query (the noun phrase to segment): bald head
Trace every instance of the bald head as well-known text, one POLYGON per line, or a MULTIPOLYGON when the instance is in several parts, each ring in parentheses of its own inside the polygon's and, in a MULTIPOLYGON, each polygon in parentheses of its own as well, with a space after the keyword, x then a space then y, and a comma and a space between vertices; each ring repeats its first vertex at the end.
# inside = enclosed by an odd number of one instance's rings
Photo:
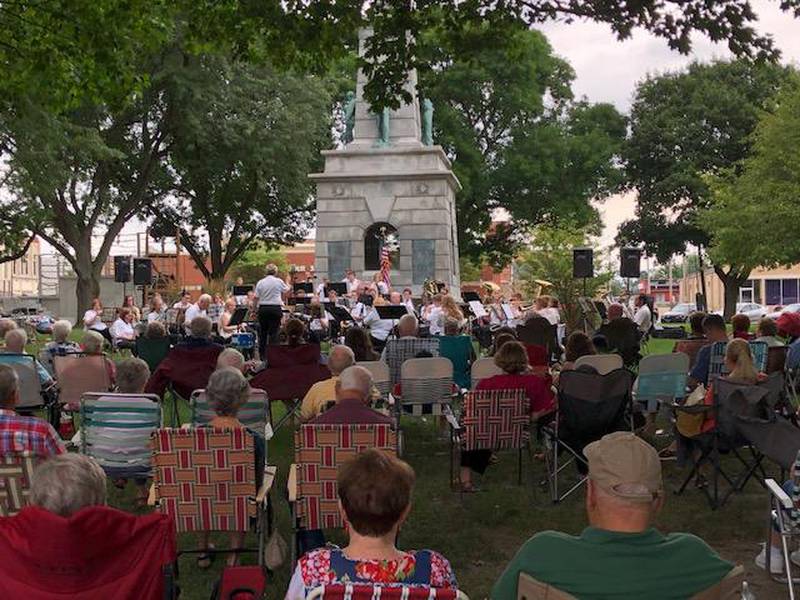
POLYGON ((613 320, 621 318, 624 314, 622 304, 614 303, 609 306, 607 310, 607 314, 608 320, 613 320))
POLYGON ((7 332, 17 328, 16 323, 12 319, 4 318, 0 318, 0 339, 4 339, 7 332))
POLYGON ((335 345, 332 349, 329 355, 328 366, 331 372, 335 376, 340 375, 343 371, 352 366, 355 362, 355 357, 352 349, 344 345, 335 345))
POLYGON ((398 332, 400 337, 415 337, 418 332, 418 322, 415 316, 410 314, 406 314, 401 317, 398 324, 398 332))
POLYGON ((27 343, 27 335, 24 329, 18 328, 9 330, 5 335, 5 343, 7 351, 13 353, 24 353, 25 346, 27 343))
POLYGON ((12 367, 4 364, 0 364, 0 407, 12 407, 18 402, 18 376, 12 367))
POLYGON ((400 293, 395 291, 391 291, 389 299, 391 304, 400 304, 402 301, 402 297, 400 293))
POLYGON ((357 396, 366 403, 369 400, 373 385, 372 375, 369 370, 356 364, 342 371, 336 384, 336 395, 338 400, 344 397, 351 398, 357 396))

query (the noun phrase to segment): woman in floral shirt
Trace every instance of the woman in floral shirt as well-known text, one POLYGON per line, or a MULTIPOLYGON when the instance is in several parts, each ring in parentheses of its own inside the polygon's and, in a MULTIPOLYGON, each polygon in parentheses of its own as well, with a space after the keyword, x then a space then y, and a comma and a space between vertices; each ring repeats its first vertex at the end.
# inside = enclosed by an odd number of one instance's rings
POLYGON ((408 464, 387 453, 377 450, 367 450, 352 461, 340 467, 338 477, 338 490, 341 511, 349 537, 349 544, 343 549, 333 547, 321 548, 308 553, 301 558, 294 573, 285 600, 304 600, 311 591, 321 585, 336 583, 374 583, 388 586, 397 585, 429 586, 439 588, 456 588, 456 580, 448 561, 438 553, 427 550, 402 552, 394 546, 398 531, 410 512, 410 504, 414 481, 414 472, 408 464))

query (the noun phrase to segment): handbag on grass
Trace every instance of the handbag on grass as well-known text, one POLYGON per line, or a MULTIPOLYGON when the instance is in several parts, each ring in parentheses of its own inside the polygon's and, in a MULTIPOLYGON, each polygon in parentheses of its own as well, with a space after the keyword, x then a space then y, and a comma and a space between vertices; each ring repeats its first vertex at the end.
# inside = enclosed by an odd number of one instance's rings
POLYGON ((677 411, 676 427, 678 431, 682 436, 690 438, 697 436, 701 433, 702 424, 705 420, 708 407, 705 406, 704 401, 706 390, 705 386, 701 383, 695 388, 687 398, 685 402, 677 411))

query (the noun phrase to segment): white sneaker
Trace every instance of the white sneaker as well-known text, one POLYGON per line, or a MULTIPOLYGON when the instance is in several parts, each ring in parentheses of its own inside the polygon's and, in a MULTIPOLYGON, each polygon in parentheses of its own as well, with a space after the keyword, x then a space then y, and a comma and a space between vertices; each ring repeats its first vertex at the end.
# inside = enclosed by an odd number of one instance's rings
POLYGON ((800 567, 800 550, 796 550, 796 551, 790 553, 790 559, 793 564, 800 567))
MULTIPOLYGON (((773 574, 780 574, 784 572, 783 557, 782 553, 780 550, 770 547, 770 572, 773 574)), ((766 570, 766 546, 762 543, 762 550, 755 558, 755 564, 760 568, 766 570)), ((797 551, 798 559, 800 559, 800 551, 797 551)))

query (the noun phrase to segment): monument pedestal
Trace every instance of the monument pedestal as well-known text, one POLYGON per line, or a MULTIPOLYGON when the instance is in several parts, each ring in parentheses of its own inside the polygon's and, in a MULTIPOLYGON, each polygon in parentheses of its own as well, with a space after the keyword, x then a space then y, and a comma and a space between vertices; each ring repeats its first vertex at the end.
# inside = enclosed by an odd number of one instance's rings
MULTIPOLYGON (((419 105, 416 93, 416 72, 411 72, 406 87, 412 97, 412 101, 389 113, 388 132, 379 128, 377 115, 372 113, 363 98, 364 76, 359 72, 354 115, 353 140, 343 148, 322 152, 325 159, 324 172, 310 175, 317 188, 317 209, 315 269, 318 277, 327 277, 332 281, 342 280, 347 269, 352 269, 360 279, 369 281, 379 268, 380 243, 376 243, 376 235, 382 227, 395 235, 399 244, 399 254, 392 263, 391 280, 393 288, 409 287, 418 295, 426 278, 444 282, 455 296, 460 294, 460 283, 455 206, 455 194, 461 187, 441 146, 425 146, 421 140, 419 105)), ((365 29, 360 34, 361 52, 371 32, 365 29)))

